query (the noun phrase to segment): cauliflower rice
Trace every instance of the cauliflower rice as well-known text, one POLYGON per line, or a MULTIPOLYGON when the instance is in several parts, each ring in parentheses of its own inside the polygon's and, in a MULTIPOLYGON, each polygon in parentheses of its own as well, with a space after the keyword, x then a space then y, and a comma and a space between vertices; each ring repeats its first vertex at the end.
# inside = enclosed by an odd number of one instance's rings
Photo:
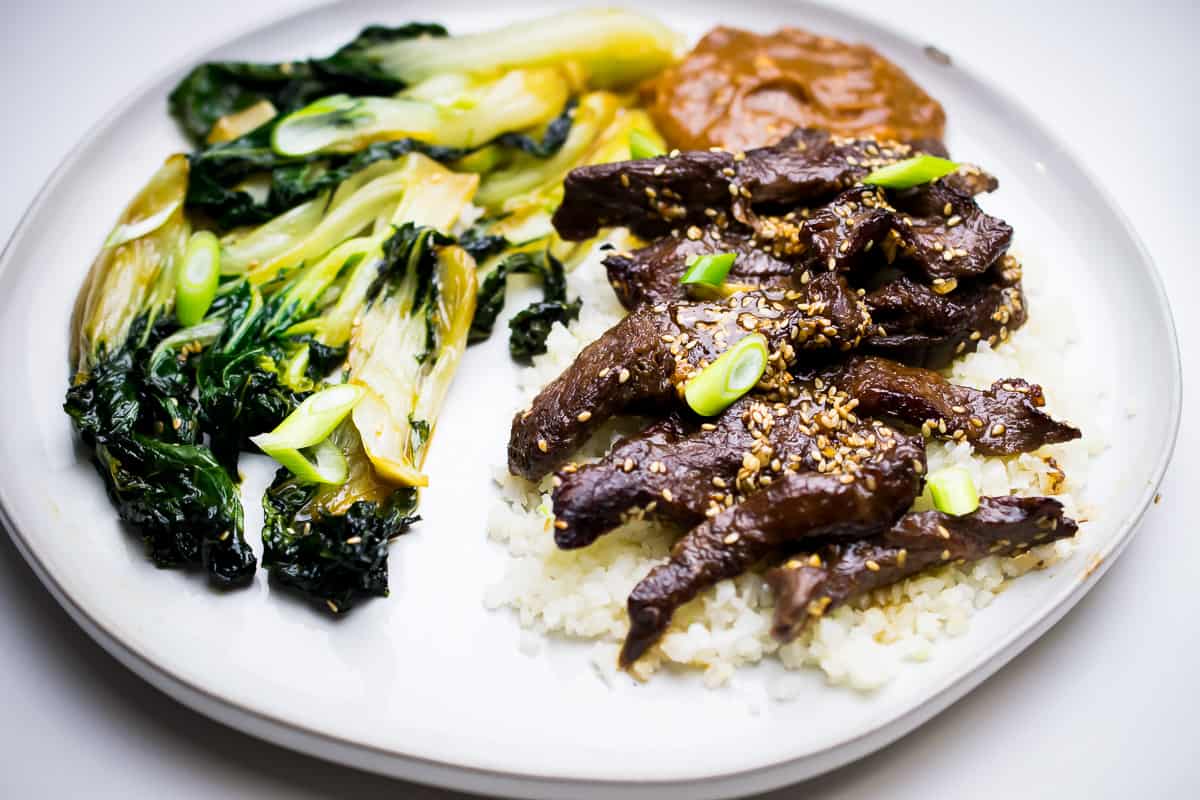
MULTIPOLYGON (((788 669, 818 668, 831 683, 868 691, 886 684, 905 663, 930 659, 937 640, 966 632, 972 616, 989 605, 1008 580, 1066 558, 1087 534, 1085 524, 1076 538, 1048 544, 1013 558, 990 557, 960 566, 942 566, 857 599, 816 622, 797 640, 782 646, 769 635, 774 597, 757 571, 723 581, 680 609, 661 641, 634 665, 634 674, 644 679, 666 664, 702 670, 707 687, 724 686, 737 667, 776 657, 788 669)), ((484 602, 490 609, 511 608, 523 628, 538 634, 597 640, 592 660, 600 676, 611 683, 618 649, 627 631, 626 598, 637 582, 666 558, 680 531, 652 521, 633 521, 582 550, 560 551, 553 542, 549 476, 537 485, 511 475, 502 463, 494 471, 500 494, 488 516, 488 536, 505 546, 511 558, 502 581, 488 588, 484 602)), ((1063 502, 1067 513, 1082 522, 1092 516, 1083 499, 1090 460, 1104 447, 1091 413, 1097 398, 1085 375, 1064 375, 1063 351, 1072 344, 1075 327, 1066 304, 1050 298, 1026 267, 1024 287, 1032 305, 1030 321, 1006 342, 959 358, 947 374, 955 382, 982 388, 1003 377, 1023 377, 1044 385, 1048 411, 1079 426, 1086 435, 1081 439, 1009 458, 976 456, 968 443, 928 441, 928 466, 932 470, 959 463, 970 470, 982 495, 1053 495, 1063 502)), ((516 375, 523 398, 528 399, 571 364, 579 350, 617 322, 625 313, 608 283, 597 248, 569 276, 570 292, 583 298, 582 316, 568 327, 556 325, 547 341, 548 351, 516 375)), ((611 421, 585 448, 578 460, 601 456, 613 439, 639 429, 638 420, 611 421)), ((522 650, 537 649, 528 632, 522 636, 522 650)), ((927 495, 917 499, 916 510, 932 507, 927 495)), ((788 699, 787 687, 772 690, 776 699, 788 699)))

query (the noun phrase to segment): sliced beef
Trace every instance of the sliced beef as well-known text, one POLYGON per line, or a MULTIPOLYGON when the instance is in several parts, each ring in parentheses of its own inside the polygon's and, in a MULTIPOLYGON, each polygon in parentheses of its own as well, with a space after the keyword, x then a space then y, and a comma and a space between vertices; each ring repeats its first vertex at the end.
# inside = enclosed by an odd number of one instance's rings
POLYGON ((945 282, 982 274, 999 261, 1011 244, 1012 228, 1004 221, 984 213, 969 195, 958 191, 942 180, 931 184, 891 194, 892 204, 898 211, 897 230, 904 256, 933 281, 945 282))
POLYGON ((1005 256, 996 269, 980 278, 962 280, 952 292, 938 292, 928 285, 903 275, 868 293, 864 299, 871 312, 876 331, 865 345, 865 349, 911 365, 939 369, 946 367, 960 354, 974 351, 980 342, 996 343, 1004 341, 1027 320, 1027 306, 1020 282, 1020 267, 1012 256, 1005 256))
POLYGON ((742 285, 753 287, 788 287, 795 282, 796 270, 793 264, 773 256, 755 244, 749 235, 720 230, 710 225, 695 236, 667 236, 631 253, 613 253, 604 260, 610 282, 622 304, 631 309, 641 305, 686 300, 687 294, 680 281, 687 269, 687 261, 694 256, 732 252, 737 256, 726 280, 727 288, 742 285))
POLYGON ((692 151, 664 157, 582 167, 571 171, 564 181, 564 198, 552 221, 560 236, 570 241, 590 238, 602 227, 625 226, 644 238, 654 238, 691 225, 703 225, 720 218, 749 224, 756 207, 775 208, 820 204, 855 183, 873 169, 908 157, 913 153, 907 145, 833 137, 822 131, 799 129, 775 145, 736 154, 723 151, 692 151))
POLYGON ((1077 529, 1076 522, 1064 516, 1061 504, 1053 499, 1034 497, 981 498, 979 509, 965 516, 954 516, 935 511, 909 513, 883 534, 860 541, 830 543, 818 549, 793 555, 784 566, 770 571, 766 578, 777 596, 772 634, 783 642, 795 638, 811 620, 821 617, 854 597, 891 584, 938 564, 975 561, 989 555, 1013 555, 1039 544, 1073 536, 1077 529))
POLYGON ((867 253, 888 235, 894 223, 892 210, 882 192, 874 187, 859 186, 842 193, 829 204, 815 210, 804 220, 799 239, 805 246, 805 261, 817 268, 832 271, 847 271, 858 265, 867 253))
POLYGON ((777 480, 691 530, 674 545, 668 562, 652 570, 635 588, 627 601, 631 626, 620 655, 621 666, 629 667, 664 633, 676 609, 719 581, 740 574, 784 544, 824 539, 852 539, 875 536, 895 523, 921 491, 925 449, 921 440, 901 435, 880 424, 874 429, 873 446, 846 448, 839 466, 831 471, 785 472, 777 480))
POLYGON ((872 432, 870 425, 860 424, 823 427, 816 415, 838 410, 849 400, 845 395, 814 398, 810 387, 803 387, 791 401, 771 403, 754 396, 744 397, 715 418, 703 420, 691 415, 674 415, 616 443, 604 459, 580 466, 571 465, 558 472, 553 498, 556 544, 565 549, 583 547, 631 517, 648 513, 690 527, 721 511, 788 472, 816 470, 820 465, 820 449, 813 449, 820 436, 823 445, 837 447, 848 440, 865 442, 872 432))
POLYGON ((857 413, 888 419, 920 429, 924 435, 969 442, 976 451, 985 455, 1010 455, 1034 451, 1043 446, 1078 439, 1082 434, 1077 428, 1054 419, 1043 410, 1045 400, 1041 387, 1019 378, 1000 379, 983 391, 950 383, 939 373, 926 369, 909 367, 878 357, 860 356, 824 373, 825 379, 858 401, 857 413))
POLYGON ((676 408, 683 385, 697 372, 746 335, 762 334, 768 341, 770 361, 758 388, 767 392, 782 392, 792 380, 789 370, 802 350, 850 350, 858 344, 871 322, 860 300, 836 274, 794 290, 761 290, 737 294, 723 301, 662 304, 636 309, 581 352, 571 366, 536 397, 530 407, 514 417, 509 444, 509 469, 515 474, 536 480, 574 452, 604 421, 633 407, 676 408))

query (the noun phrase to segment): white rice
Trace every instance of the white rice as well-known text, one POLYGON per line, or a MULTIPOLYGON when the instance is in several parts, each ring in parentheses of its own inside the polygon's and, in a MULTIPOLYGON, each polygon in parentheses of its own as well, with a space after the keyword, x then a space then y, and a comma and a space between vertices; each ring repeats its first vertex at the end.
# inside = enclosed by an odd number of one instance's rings
MULTIPOLYGON (((1083 533, 1076 540, 1051 543, 1014 558, 990 557, 974 563, 931 570, 841 607, 811 626, 799 639, 782 647, 769 634, 773 597, 759 572, 722 582, 679 610, 663 640, 635 665, 635 675, 645 678, 666 664, 703 670, 707 687, 724 686, 737 668, 774 656, 788 669, 817 668, 834 684, 867 691, 884 685, 905 663, 930 659, 937 640, 965 633, 973 615, 990 604, 1005 582, 1030 570, 1050 565, 1069 554, 1083 533)), ((494 470, 500 493, 487 519, 490 538, 504 545, 511 557, 504 578, 485 593, 488 608, 511 608, 524 629, 520 648, 529 655, 538 651, 536 634, 597 640, 593 661, 601 677, 611 681, 618 646, 627 631, 626 598, 636 583, 666 557, 679 531, 647 521, 632 522, 581 550, 559 551, 553 543, 549 477, 537 485, 512 476, 501 463, 494 470)), ((929 469, 960 463, 972 472, 982 495, 1056 495, 1074 518, 1095 517, 1082 498, 1090 461, 1104 442, 1090 413, 1097 399, 1085 376, 1064 375, 1063 351, 1072 344, 1075 326, 1064 304, 1046 295, 1026 265, 1026 285, 1033 311, 1031 320, 1006 343, 960 358, 948 373, 955 382, 984 388, 1001 377, 1024 377, 1045 387, 1048 411, 1083 428, 1086 438, 1012 458, 976 456, 968 443, 928 442, 929 469)), ((569 275, 570 290, 584 299, 581 318, 569 327, 556 326, 548 340, 548 352, 517 372, 518 385, 528 398, 568 367, 580 349, 618 321, 624 313, 607 281, 599 252, 594 251, 569 275)), ((581 456, 600 456, 614 437, 637 430, 637 420, 613 421, 591 441, 581 456)), ((772 697, 783 701, 795 695, 799 681, 782 680, 767 688, 772 697)), ((914 507, 931 507, 925 496, 914 507)))

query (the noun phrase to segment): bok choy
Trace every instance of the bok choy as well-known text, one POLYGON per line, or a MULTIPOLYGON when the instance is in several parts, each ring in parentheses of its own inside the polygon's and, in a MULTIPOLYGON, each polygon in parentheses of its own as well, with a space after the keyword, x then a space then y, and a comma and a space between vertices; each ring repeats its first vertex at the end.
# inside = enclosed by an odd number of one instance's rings
POLYGON ((202 564, 217 585, 234 585, 248 580, 255 572, 255 557, 243 538, 243 512, 236 485, 200 440, 200 410, 186 372, 194 351, 181 340, 177 357, 151 359, 158 346, 180 330, 173 314, 176 272, 182 264, 190 230, 182 209, 188 174, 186 159, 179 155, 169 159, 123 213, 117 227, 93 265, 79 293, 72 321, 71 355, 74 377, 64 404, 123 520, 143 537, 148 553, 159 566, 202 564))

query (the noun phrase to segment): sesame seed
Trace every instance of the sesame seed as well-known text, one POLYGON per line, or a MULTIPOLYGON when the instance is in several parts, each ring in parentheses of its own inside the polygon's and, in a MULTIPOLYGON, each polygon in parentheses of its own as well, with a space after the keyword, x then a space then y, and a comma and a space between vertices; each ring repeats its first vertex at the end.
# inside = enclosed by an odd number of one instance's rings
POLYGON ((872 560, 868 560, 864 563, 868 570, 875 572, 880 571, 880 565, 876 561, 872 560))
POLYGON ((630 376, 629 370, 622 368, 619 373, 618 377, 619 383, 624 383, 628 381, 630 376))
POLYGON ((359 536, 352 536, 345 540, 345 543, 349 545, 355 545, 361 543, 363 537, 359 536))
POLYGON ((328 608, 335 614, 339 612, 339 607, 331 600, 326 599, 326 603, 328 608))
POLYGON ((635 463, 632 458, 626 458, 624 461, 622 466, 624 471, 627 473, 632 471, 635 467, 635 463))
POLYGON ((554 523, 554 527, 560 530, 564 530, 568 528, 568 523, 562 520, 556 520, 554 523))
POLYGON ((666 501, 671 502, 674 498, 673 493, 668 488, 664 488, 661 492, 662 496, 666 501))
POLYGON ((990 433, 994 436, 999 436, 1005 433, 1006 429, 1005 425, 1001 423, 996 423, 992 428, 990 433))
POLYGON ((937 533, 940 538, 946 539, 950 539, 950 533, 947 528, 939 524, 936 529, 937 533))
POLYGON ((592 412, 586 410, 577 415, 577 420, 582 423, 586 423, 588 421, 592 418, 592 412))
POLYGON ((724 544, 729 545, 735 544, 739 539, 740 537, 738 533, 734 532, 729 534, 725 536, 723 540, 724 544))
POLYGON ((540 451, 544 453, 548 452, 548 444, 547 440, 543 438, 537 441, 537 446, 540 451))
POLYGON ((949 560, 951 556, 950 550, 946 549, 941 552, 941 560, 949 560))

